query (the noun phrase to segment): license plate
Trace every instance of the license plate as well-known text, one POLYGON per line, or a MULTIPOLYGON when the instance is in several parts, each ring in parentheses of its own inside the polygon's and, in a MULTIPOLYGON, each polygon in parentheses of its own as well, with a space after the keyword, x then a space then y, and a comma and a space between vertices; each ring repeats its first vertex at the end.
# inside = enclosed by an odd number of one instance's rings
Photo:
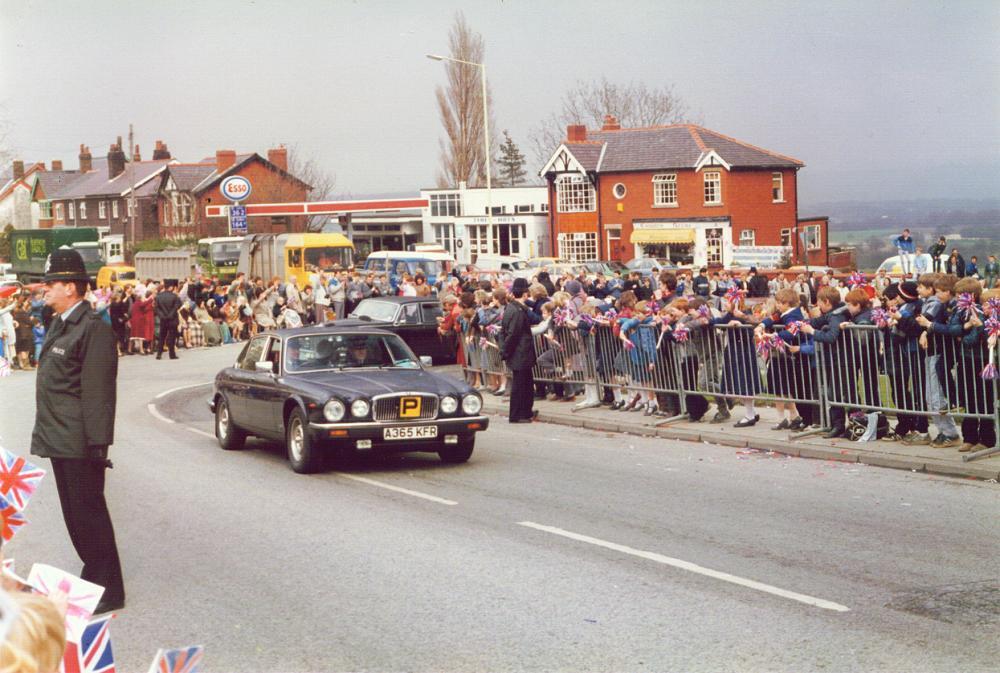
POLYGON ((437 438, 437 426, 409 426, 407 427, 390 427, 384 428, 383 435, 383 440, 425 439, 437 438))

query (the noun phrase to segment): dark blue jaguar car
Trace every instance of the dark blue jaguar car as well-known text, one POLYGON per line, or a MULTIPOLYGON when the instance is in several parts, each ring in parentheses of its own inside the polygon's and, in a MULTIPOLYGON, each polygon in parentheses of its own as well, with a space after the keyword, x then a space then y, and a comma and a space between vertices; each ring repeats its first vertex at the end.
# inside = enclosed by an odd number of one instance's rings
POLYGON ((321 469, 328 454, 349 455, 361 451, 436 452, 445 463, 467 462, 474 451, 475 434, 488 428, 488 418, 481 414, 482 398, 464 381, 430 371, 398 335, 372 327, 330 325, 267 332, 254 337, 244 348, 235 364, 218 372, 209 406, 215 417, 215 433, 223 449, 241 449, 248 435, 285 441, 291 468, 305 474, 321 469))

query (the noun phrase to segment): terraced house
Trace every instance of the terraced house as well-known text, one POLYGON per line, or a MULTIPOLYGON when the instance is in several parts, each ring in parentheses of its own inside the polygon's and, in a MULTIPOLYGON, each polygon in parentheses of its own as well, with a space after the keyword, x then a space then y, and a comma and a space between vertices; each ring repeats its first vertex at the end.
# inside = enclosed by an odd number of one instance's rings
POLYGON ((805 165, 799 160, 764 149, 696 125, 684 124, 644 128, 623 128, 610 114, 599 131, 588 131, 585 126, 569 125, 565 141, 558 147, 540 173, 547 179, 551 234, 557 256, 573 260, 612 259, 624 261, 637 257, 667 258, 677 265, 726 266, 734 264, 772 266, 784 255, 794 263, 826 264, 827 218, 799 218, 797 191, 798 172, 805 165))

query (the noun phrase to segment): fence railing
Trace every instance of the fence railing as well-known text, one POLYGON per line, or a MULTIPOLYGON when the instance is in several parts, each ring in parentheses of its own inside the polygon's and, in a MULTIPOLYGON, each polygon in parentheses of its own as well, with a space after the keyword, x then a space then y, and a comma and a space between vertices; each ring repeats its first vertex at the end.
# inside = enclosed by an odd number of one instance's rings
MULTIPOLYGON (((807 430, 798 436, 842 426, 846 415, 855 412, 883 414, 896 417, 900 430, 926 433, 932 424, 947 436, 958 435, 957 420, 961 423, 962 434, 991 439, 992 448, 962 455, 966 461, 1000 452, 1000 417, 998 381, 984 379, 980 375, 990 356, 985 343, 965 344, 958 338, 929 336, 926 348, 889 330, 867 325, 843 324, 842 333, 832 345, 803 338, 800 346, 759 350, 759 336, 752 325, 703 325, 693 321, 682 339, 656 324, 643 324, 623 333, 615 326, 597 323, 577 327, 559 326, 534 337, 537 360, 533 373, 536 382, 589 390, 588 401, 575 408, 595 407, 605 390, 653 394, 659 399, 669 399, 679 413, 661 423, 692 417, 701 418, 711 401, 721 406, 748 399, 757 404, 794 404, 807 425, 818 425, 822 430, 807 430)), ((499 377, 508 373, 500 353, 498 336, 492 335, 462 339, 467 373, 499 377)))

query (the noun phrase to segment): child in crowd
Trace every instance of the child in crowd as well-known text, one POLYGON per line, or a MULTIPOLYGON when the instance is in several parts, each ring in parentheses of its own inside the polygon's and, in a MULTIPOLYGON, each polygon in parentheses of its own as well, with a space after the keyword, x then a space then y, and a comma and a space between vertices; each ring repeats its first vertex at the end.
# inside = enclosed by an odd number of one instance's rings
MULTIPOLYGON (((927 410, 933 414, 929 418, 938 432, 929 445, 936 448, 949 448, 961 445, 958 429, 953 418, 947 414, 948 404, 945 383, 945 375, 942 357, 944 348, 941 342, 942 337, 925 331, 919 336, 919 344, 925 353, 924 375, 925 379, 925 401, 927 410)), ((925 319, 914 318, 918 325, 926 329, 931 323, 947 324, 952 298, 951 294, 956 278, 938 273, 923 274, 918 280, 918 294, 923 302, 920 317, 925 319), (939 286, 941 291, 935 290, 939 286)))
POLYGON ((721 389, 723 394, 737 397, 738 402, 744 407, 744 416, 733 426, 739 428, 754 426, 759 420, 759 416, 755 412, 754 397, 761 392, 761 383, 754 340, 754 331, 746 327, 749 323, 748 316, 740 310, 738 300, 723 297, 721 315, 711 321, 723 339, 723 367, 721 389))
MULTIPOLYGON (((802 326, 801 331, 806 334, 812 336, 814 341, 823 344, 823 364, 828 374, 825 381, 826 394, 830 400, 844 401, 844 381, 847 364, 841 324, 851 319, 837 289, 830 286, 823 286, 817 293, 817 306, 821 315, 802 326)), ((829 409, 830 430, 823 436, 830 439, 846 436, 846 413, 843 406, 831 405, 829 409)))
POLYGON ((0 647, 0 673, 53 673, 59 670, 66 648, 65 618, 51 598, 41 595, 16 591, 8 594, 11 601, 17 606, 18 612, 0 647))
MULTIPOLYGON (((920 297, 919 282, 905 281, 898 284, 898 301, 894 320, 886 341, 887 376, 891 387, 894 402, 897 408, 918 411, 924 411, 924 393, 926 378, 925 362, 919 347, 919 338, 923 329, 916 319, 922 312, 923 303, 920 297)), ((896 436, 908 445, 929 444, 928 417, 922 414, 907 414, 900 411, 897 415, 896 436)))
MULTIPOLYGON (((879 384, 878 355, 879 341, 875 331, 856 330, 847 341, 848 349, 848 368, 845 372, 847 385, 856 390, 856 382, 860 373, 861 390, 864 394, 864 405, 873 410, 882 405, 879 384)), ((847 293, 845 300, 851 324, 862 326, 873 326, 871 297, 862 288, 855 288, 847 293)), ((847 330, 847 324, 841 322, 840 329, 847 330)))
POLYGON ((42 346, 44 342, 46 332, 45 328, 40 319, 36 317, 31 317, 34 349, 33 357, 36 364, 39 363, 42 346))
MULTIPOLYGON (((805 379, 812 372, 802 367, 802 359, 797 355, 780 351, 775 351, 770 354, 767 364, 767 377, 768 390, 773 396, 798 398, 802 396, 807 388, 805 379)), ((789 330, 791 325, 803 322, 805 318, 800 307, 800 297, 794 290, 787 288, 778 291, 775 296, 775 311, 778 315, 777 321, 769 316, 764 318, 756 329, 759 336, 767 330, 773 330, 786 345, 798 345, 799 339, 798 334, 789 330)), ((803 430, 806 425, 795 404, 775 400, 775 407, 778 412, 779 422, 771 430, 803 430)))

